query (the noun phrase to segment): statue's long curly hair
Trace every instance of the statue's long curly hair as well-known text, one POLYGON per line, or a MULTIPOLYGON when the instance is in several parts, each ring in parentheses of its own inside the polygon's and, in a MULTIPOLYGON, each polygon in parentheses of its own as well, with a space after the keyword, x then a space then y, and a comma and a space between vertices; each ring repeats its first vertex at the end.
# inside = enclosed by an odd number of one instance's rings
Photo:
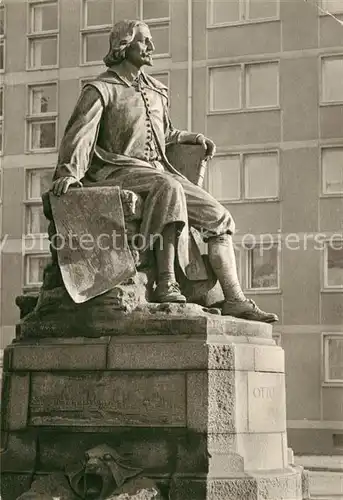
POLYGON ((136 29, 140 26, 147 26, 145 22, 134 20, 124 20, 119 22, 114 25, 110 35, 109 44, 110 42, 110 48, 108 53, 103 60, 106 66, 109 67, 118 64, 123 61, 126 57, 126 51, 132 42, 134 38, 136 33, 136 29))

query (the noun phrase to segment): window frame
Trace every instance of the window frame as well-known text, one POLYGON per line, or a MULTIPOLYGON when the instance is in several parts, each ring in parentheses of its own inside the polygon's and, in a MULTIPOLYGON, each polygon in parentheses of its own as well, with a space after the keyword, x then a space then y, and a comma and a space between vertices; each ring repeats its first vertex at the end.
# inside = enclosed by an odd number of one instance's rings
MULTIPOLYGON (((95 61, 86 61, 86 43, 87 35, 107 33, 109 38, 114 19, 114 6, 115 4, 113 0, 110 0, 111 6, 111 20, 109 24, 96 25, 88 27, 86 23, 87 17, 87 10, 86 6, 88 0, 81 0, 80 5, 80 52, 80 58, 79 62, 80 66, 90 66, 103 65, 103 60, 95 61)), ((103 58, 105 55, 103 53, 103 58)))
POLYGON ((343 387, 343 379, 331 379, 330 376, 329 351, 329 344, 330 340, 335 339, 341 339, 343 343, 343 332, 323 332, 322 335, 322 387, 343 387))
MULTIPOLYGON (((87 0, 82 0, 80 10, 80 60, 79 62, 80 66, 94 66, 103 65, 103 60, 95 61, 86 61, 85 54, 86 56, 86 39, 88 34, 97 34, 106 33, 110 36, 111 29, 114 23, 115 15, 115 1, 111 0, 111 23, 91 26, 88 27, 86 23, 87 17, 87 9, 86 11, 87 0)), ((137 18, 138 19, 147 23, 149 27, 162 26, 168 27, 169 36, 168 41, 169 50, 168 53, 153 53, 153 59, 171 58, 171 0, 169 0, 169 13, 168 17, 148 19, 149 18, 143 18, 143 4, 144 0, 136 0, 137 18)))
POLYGON ((325 185, 324 178, 324 170, 323 155, 323 151, 333 149, 341 149, 343 154, 343 144, 336 144, 332 145, 324 145, 320 146, 319 162, 320 174, 321 178, 320 187, 320 197, 323 198, 342 198, 343 196, 343 190, 335 193, 325 192, 324 185, 325 185))
POLYGON ((3 10, 4 22, 4 33, 0 35, 0 44, 3 48, 3 68, 0 68, 0 74, 1 74, 5 73, 6 67, 6 41, 7 13, 6 6, 5 4, 0 2, 0 10, 3 10))
POLYGON ((3 48, 3 66, 2 70, 0 67, 0 74, 4 74, 6 69, 6 40, 3 36, 1 39, 0 37, 0 46, 4 47, 3 48))
POLYGON ((154 27, 167 27, 168 29, 168 52, 162 53, 156 53, 156 49, 152 56, 153 59, 166 59, 171 57, 171 47, 172 43, 171 30, 171 25, 170 20, 165 20, 165 18, 163 18, 163 20, 156 19, 152 20, 144 20, 144 22, 148 22, 149 28, 154 27))
POLYGON ((273 244, 277 250, 277 268, 276 272, 277 276, 277 282, 276 286, 270 287, 262 287, 258 288, 250 286, 252 277, 251 268, 252 264, 251 257, 251 251, 262 246, 264 241, 258 240, 252 244, 252 248, 248 248, 248 244, 244 246, 245 254, 245 278, 244 289, 247 293, 252 294, 260 294, 281 293, 281 247, 280 242, 276 238, 273 244))
MULTIPOLYGON (((233 151, 227 152, 222 151, 216 154, 214 158, 222 157, 235 156, 239 156, 240 160, 240 197, 237 199, 227 199, 229 198, 218 199, 219 203, 230 204, 255 203, 276 202, 280 202, 280 186, 281 180, 280 157, 280 150, 276 148, 271 149, 255 150, 241 152, 237 152, 233 151), (277 196, 273 197, 245 198, 245 165, 244 160, 245 156, 257 155, 266 154, 272 154, 276 154, 278 171, 277 175, 277 179, 278 191, 277 196)), ((211 176, 211 165, 207 168, 208 178, 208 185, 210 184, 211 176)))
POLYGON ((160 18, 145 18, 143 14, 144 14, 144 0, 138 0, 138 9, 139 19, 144 22, 148 24, 149 28, 151 27, 162 26, 168 27, 169 36, 168 43, 168 47, 169 49, 167 53, 153 53, 153 59, 163 59, 171 57, 171 46, 172 42, 171 31, 171 1, 173 0, 168 0, 169 7, 168 16, 160 18))
POLYGON ((30 184, 30 173, 38 171, 50 171, 53 175, 54 167, 31 167, 25 167, 24 195, 23 197, 24 211, 24 219, 23 224, 25 237, 26 236, 39 239, 39 238, 48 239, 48 233, 34 233, 27 230, 29 229, 27 226, 28 214, 32 206, 33 207, 42 207, 42 202, 41 197, 37 198, 31 197, 28 196, 30 184))
POLYGON ((28 222, 30 216, 30 212, 32 208, 40 207, 42 210, 42 203, 38 202, 30 201, 25 201, 24 204, 25 211, 24 218, 25 236, 39 239, 40 238, 48 238, 48 232, 35 232, 29 229, 31 229, 28 222))
POLYGON ((271 17, 266 18, 250 19, 247 17, 249 12, 249 0, 240 0, 240 19, 235 21, 226 21, 219 23, 214 21, 213 0, 209 0, 207 3, 206 16, 206 25, 207 29, 215 29, 236 26, 248 25, 252 24, 261 23, 268 23, 278 21, 281 19, 280 14, 280 0, 275 0, 277 4, 277 8, 276 15, 271 17))
POLYGON ((173 0, 168 0, 169 8, 168 15, 167 17, 155 18, 145 18, 144 15, 144 0, 138 0, 138 11, 139 19, 147 23, 148 24, 163 23, 167 23, 167 21, 170 25, 171 17, 171 1, 173 0))
POLYGON ((0 128, 1 132, 0 147, 0 156, 1 158, 4 154, 4 133, 5 129, 4 124, 4 115, 5 91, 5 84, 1 82, 0 87, 0 95, 2 92, 2 115, 0 115, 0 128))
POLYGON ((232 63, 228 64, 224 64, 212 65, 208 67, 207 74, 207 87, 208 91, 207 108, 207 115, 212 115, 232 113, 238 113, 244 111, 244 106, 243 102, 244 100, 245 86, 244 81, 245 83, 244 72, 243 67, 244 63, 232 63), (240 90, 239 101, 240 107, 232 108, 214 109, 213 98, 214 93, 214 89, 211 76, 213 70, 224 68, 236 68, 240 68, 239 83, 240 90))
POLYGON ((58 147, 58 121, 59 99, 59 80, 49 80, 51 81, 37 82, 27 84, 27 95, 26 118, 25 117, 26 125, 26 138, 25 136, 26 150, 26 154, 43 154, 57 151, 58 147), (37 87, 47 86, 51 86, 54 85, 56 89, 56 111, 44 113, 34 114, 31 112, 32 94, 32 90, 37 87), (50 148, 39 148, 37 149, 31 148, 32 130, 32 125, 38 123, 55 123, 55 146, 50 148))
POLYGON ((281 109, 280 104, 280 59, 265 59, 263 60, 221 64, 215 64, 208 66, 207 73, 207 87, 208 91, 207 108, 207 115, 231 114, 242 113, 279 110, 281 109), (254 65, 262 65, 264 64, 277 64, 278 69, 277 74, 277 104, 260 106, 255 106, 247 107, 248 100, 247 95, 247 68, 254 65), (218 109, 214 109, 212 99, 213 91, 211 73, 213 70, 223 68, 229 68, 232 67, 240 67, 240 107, 232 109, 230 108, 218 109))
POLYGON ((343 247, 343 237, 338 237, 328 238, 323 242, 322 263, 322 292, 330 292, 343 293, 343 284, 341 285, 333 286, 328 284, 328 246, 329 242, 337 241, 341 243, 343 247))
MULTIPOLYGON (((0 206, 2 205, 3 197, 3 191, 4 175, 4 171, 3 166, 0 162, 0 206)), ((0 236, 1 234, 1 223, 2 221, 0 216, 0 218, 0 236)))
POLYGON ((343 105, 343 92, 342 95, 342 99, 337 101, 338 100, 332 101, 324 101, 324 86, 323 61, 329 59, 343 59, 343 51, 338 53, 330 53, 323 55, 319 56, 319 106, 321 107, 334 106, 338 106, 343 105))
POLYGON ((111 5, 111 22, 109 23, 97 25, 87 26, 87 10, 85 6, 87 5, 88 0, 81 0, 81 17, 80 21, 81 31, 85 32, 102 30, 105 29, 110 29, 113 25, 114 20, 115 16, 115 1, 113 0, 108 0, 111 5))
POLYGON ((27 5, 27 42, 26 65, 26 71, 37 71, 55 69, 59 67, 59 54, 60 50, 59 43, 60 10, 60 4, 59 0, 28 0, 27 5), (37 32, 33 31, 33 7, 37 5, 44 5, 47 4, 56 4, 57 10, 57 28, 53 30, 44 30, 37 32), (33 41, 41 39, 52 39, 56 39, 56 64, 49 65, 31 66, 31 63, 34 49, 33 46, 33 41))
MULTIPOLYGON (((85 59, 86 51, 87 35, 107 34, 108 38, 110 35, 110 29, 106 27, 107 28, 93 29, 86 29, 88 30, 82 29, 80 32, 80 66, 97 66, 102 65, 104 64, 102 59, 97 61, 86 61, 85 59)), ((106 53, 102 56, 105 57, 106 53)))
MULTIPOLYGON (((342 9, 337 11, 338 10, 332 10, 327 7, 324 0, 321 0, 320 3, 320 5, 321 9, 325 10, 335 15, 336 14, 343 14, 343 3, 342 5, 342 9)), ((322 17, 328 16, 330 15, 325 12, 320 11, 319 14, 322 17)))
POLYGON ((51 256, 49 252, 42 250, 35 250, 27 252, 23 255, 23 290, 37 290, 42 286, 42 282, 30 282, 29 278, 29 274, 30 268, 28 264, 30 260, 30 258, 35 257, 47 257, 51 259, 51 256))

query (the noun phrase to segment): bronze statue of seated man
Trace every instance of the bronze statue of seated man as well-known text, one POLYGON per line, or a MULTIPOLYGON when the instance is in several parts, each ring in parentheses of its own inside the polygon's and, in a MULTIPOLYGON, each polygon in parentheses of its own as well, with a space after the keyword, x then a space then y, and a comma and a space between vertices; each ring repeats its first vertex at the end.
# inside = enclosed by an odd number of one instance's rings
POLYGON ((137 193, 145 201, 140 226, 140 232, 148 243, 150 235, 162 235, 163 245, 155 245, 154 250, 157 268, 155 302, 185 302, 186 298, 181 292, 175 273, 176 262, 183 271, 187 268, 189 226, 200 230, 203 238, 208 244, 208 259, 212 269, 221 286, 225 299, 222 305, 222 314, 245 319, 267 322, 277 321, 277 315, 261 311, 253 301, 246 298, 238 280, 232 236, 236 227, 229 211, 203 189, 182 175, 169 161, 166 154, 166 146, 172 144, 196 144, 203 148, 206 161, 215 154, 215 144, 203 135, 179 130, 173 127, 168 113, 168 89, 160 82, 143 72, 142 67, 146 65, 151 66, 154 47, 149 27, 141 21, 121 21, 114 25, 110 38, 110 49, 104 60, 107 70, 96 79, 85 85, 67 126, 60 147, 58 162, 54 175, 52 193, 57 197, 66 194, 70 186, 114 186, 137 193))

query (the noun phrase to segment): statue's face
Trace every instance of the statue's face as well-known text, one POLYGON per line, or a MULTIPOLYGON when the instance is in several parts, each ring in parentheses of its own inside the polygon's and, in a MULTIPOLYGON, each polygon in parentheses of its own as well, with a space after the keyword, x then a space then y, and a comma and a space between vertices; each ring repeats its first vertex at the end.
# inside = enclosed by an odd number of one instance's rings
POLYGON ((153 64, 152 55, 155 49, 149 28, 147 26, 141 25, 136 28, 136 33, 134 39, 126 51, 126 57, 129 62, 138 68, 142 67, 144 65, 152 66, 153 64))

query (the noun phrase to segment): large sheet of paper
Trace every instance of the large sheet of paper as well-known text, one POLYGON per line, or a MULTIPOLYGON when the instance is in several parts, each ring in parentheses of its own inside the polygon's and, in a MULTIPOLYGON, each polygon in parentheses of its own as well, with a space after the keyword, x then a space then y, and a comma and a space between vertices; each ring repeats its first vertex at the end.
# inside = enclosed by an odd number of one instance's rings
POLYGON ((58 236, 51 242, 57 250, 59 264, 66 289, 75 303, 82 303, 108 291, 136 273, 135 265, 127 242, 123 209, 120 194, 120 189, 116 187, 72 188, 64 195, 57 197, 50 193, 51 208, 58 236))

